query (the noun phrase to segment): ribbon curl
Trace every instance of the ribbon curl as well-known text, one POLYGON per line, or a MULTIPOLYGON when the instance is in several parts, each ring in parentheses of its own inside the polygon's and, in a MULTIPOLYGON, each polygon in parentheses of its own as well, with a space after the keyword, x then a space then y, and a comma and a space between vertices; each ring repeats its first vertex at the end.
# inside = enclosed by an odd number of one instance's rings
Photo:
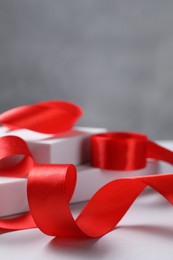
POLYGON ((25 128, 35 131, 43 133, 52 134, 56 134, 60 132, 66 131, 72 128, 73 126, 80 117, 82 115, 82 111, 80 107, 72 103, 63 101, 43 101, 45 102, 40 102, 32 105, 16 107, 1 114, 0 117, 0 123, 12 129, 25 128))
MULTIPOLYGON (((115 227, 135 200, 147 186, 151 187, 162 195, 173 205, 173 174, 167 174, 125 178, 116 180, 109 183, 102 187, 89 201, 79 215, 75 221, 69 207, 69 202, 74 190, 76 181, 76 169, 74 165, 35 165, 31 154, 24 140, 18 137, 8 136, 0 138, 0 160, 15 155, 23 155, 24 159, 18 164, 12 166, 5 169, 0 168, 0 174, 8 176, 19 177, 25 176, 29 173, 28 177, 27 192, 30 211, 16 218, 0 220, 0 228, 7 230, 15 230, 38 227, 47 235, 67 237, 80 237, 95 238, 104 235, 115 227)), ((133 170, 145 167, 146 158, 153 158, 157 160, 163 160, 173 164, 173 153, 149 140, 146 136, 138 133, 130 133, 109 133, 98 135, 94 135, 91 139, 91 143, 92 157, 91 161, 92 165, 98 167, 106 169, 133 170)), ((0 115, 0 122, 13 128, 19 127, 26 128, 45 133, 53 133, 66 130, 72 127, 72 126, 81 114, 81 110, 73 104, 68 104, 65 102, 55 102, 44 102, 31 106, 20 107, 6 112, 0 115), (59 117, 59 124, 56 123, 59 117)))
POLYGON ((169 174, 161 175, 119 179, 111 182, 104 186, 99 190, 96 193, 86 205, 75 221, 69 207, 69 199, 73 188, 75 188, 76 172, 74 165, 57 165, 55 166, 45 165, 43 166, 36 166, 31 171, 28 178, 28 197, 31 213, 38 228, 47 235, 60 237, 95 238, 102 236, 113 229, 118 223, 135 200, 146 187, 149 186, 156 190, 168 200, 173 205, 173 175, 169 174))
POLYGON ((34 161, 30 151, 27 145, 24 140, 16 136, 5 136, 0 138, 0 176, 15 177, 26 177, 28 174, 30 170, 34 165, 34 161), (17 156, 25 156, 17 163, 12 165, 12 166, 4 168, 1 164, 4 160, 10 157, 17 156))
MULTIPOLYGON (((13 177, 24 177, 28 176, 29 172, 33 167, 34 165, 34 161, 32 156, 27 145, 24 140, 16 136, 5 136, 0 138, 0 162, 1 162, 6 159, 13 156, 25 156, 19 162, 9 167, 5 167, 5 169, 2 165, 0 169, 0 175, 2 176, 13 177)), ((31 228, 36 227, 35 223, 30 213, 26 213, 22 215, 17 217, 7 219, 5 218, 0 218, 0 230, 20 230, 26 228, 31 228)))

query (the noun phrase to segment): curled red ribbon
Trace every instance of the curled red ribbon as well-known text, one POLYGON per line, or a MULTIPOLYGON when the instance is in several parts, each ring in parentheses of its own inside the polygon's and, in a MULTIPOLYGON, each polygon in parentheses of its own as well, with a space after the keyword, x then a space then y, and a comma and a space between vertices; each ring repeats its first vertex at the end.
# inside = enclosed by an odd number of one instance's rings
POLYGON ((76 122, 80 117, 82 115, 82 111, 80 107, 72 103, 63 101, 47 101, 43 102, 37 103, 33 105, 22 106, 9 110, 5 112, 0 115, 0 123, 7 126, 11 129, 22 128, 26 128, 35 131, 50 134, 54 134, 65 131, 71 129, 76 122))
MULTIPOLYGON (((73 193, 76 181, 76 169, 74 165, 36 165, 33 167, 34 162, 27 146, 23 140, 17 137, 4 137, 0 139, 0 159, 17 154, 22 154, 24 158, 21 163, 3 170, 1 166, 1 174, 5 174, 8 176, 25 176, 29 171, 27 192, 30 212, 16 218, 0 220, 0 228, 10 230, 38 227, 45 233, 52 236, 73 237, 87 237, 94 238, 102 236, 114 228, 118 223, 135 200, 146 187, 150 186, 161 194, 173 205, 173 175, 169 174, 118 179, 109 183, 96 192, 96 193, 86 205, 75 221, 69 207, 69 201, 73 193)), ((148 139, 145 135, 134 133, 105 133, 107 134, 93 136, 91 140, 92 154, 92 165, 105 169, 134 170, 145 167, 146 158, 153 158, 166 161, 173 164, 173 152, 161 147, 148 139)), ((55 122, 42 129, 43 121, 39 115, 30 124, 31 110, 42 114, 42 106, 37 105, 33 108, 24 107, 24 111, 16 110, 14 122, 11 114, 15 111, 7 112, 0 118, 1 122, 16 127, 26 127, 29 125, 29 129, 52 133, 57 127, 51 127, 55 122), (28 118, 20 119, 21 113, 28 114, 28 118), (39 124, 33 122, 36 120, 39 124)), ((75 117, 71 122, 66 124, 65 128, 75 122, 76 118, 79 114, 75 112, 75 117)), ((51 116, 55 117, 55 111, 50 113, 51 116)), ((54 102, 49 108, 54 110, 54 102)), ((58 131, 63 128, 59 127, 58 131)))
MULTIPOLYGON (((33 168, 34 164, 34 161, 27 145, 24 140, 16 136, 5 136, 0 138, 0 162, 10 157, 18 155, 23 155, 23 159, 21 160, 16 164, 9 167, 4 168, 1 166, 0 170, 0 174, 1 176, 14 177, 24 177, 28 175, 29 171, 33 168)), ((9 219, 5 219, 1 218, 0 221, 0 229, 3 230, 20 230, 20 229, 36 227, 35 223, 30 213, 26 213, 18 217, 11 218, 9 219)))
POLYGON ((146 187, 149 186, 156 190, 168 200, 173 205, 173 175, 171 174, 120 179, 110 182, 98 191, 87 204, 79 215, 75 221, 69 207, 69 199, 71 196, 71 192, 75 185, 76 173, 74 165, 58 165, 54 166, 46 165, 43 166, 37 166, 32 169, 29 175, 28 182, 28 197, 31 213, 38 228, 47 235, 62 237, 81 237, 96 238, 102 236, 114 228, 118 223, 135 200, 146 187))
POLYGON ((18 155, 23 155, 23 159, 19 161, 19 163, 12 165, 14 166, 4 168, 0 163, 0 176, 15 177, 23 177, 27 176, 30 170, 34 165, 34 162, 32 156, 28 147, 26 143, 20 138, 16 136, 5 136, 0 138, 0 162, 1 162, 7 158, 10 157, 18 155))

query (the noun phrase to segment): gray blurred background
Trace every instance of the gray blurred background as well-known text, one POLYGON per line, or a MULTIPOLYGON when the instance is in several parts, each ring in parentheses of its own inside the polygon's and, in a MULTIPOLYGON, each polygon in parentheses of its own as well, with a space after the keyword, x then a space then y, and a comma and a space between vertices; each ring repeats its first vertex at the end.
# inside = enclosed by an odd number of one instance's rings
POLYGON ((173 139, 173 0, 167 0, 58 0, 0 0, 0 112, 15 106, 27 104, 43 100, 54 99, 69 100, 78 104, 84 108, 84 115, 78 124, 89 126, 106 127, 111 130, 131 130, 144 132, 154 139, 173 139))

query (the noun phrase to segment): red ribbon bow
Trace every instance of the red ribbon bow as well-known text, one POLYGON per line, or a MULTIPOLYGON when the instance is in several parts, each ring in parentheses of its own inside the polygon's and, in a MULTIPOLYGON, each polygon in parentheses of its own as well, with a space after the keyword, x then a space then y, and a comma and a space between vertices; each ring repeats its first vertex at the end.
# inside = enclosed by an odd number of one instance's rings
MULTIPOLYGON (((114 228, 141 192, 148 186, 152 187, 162 195, 173 205, 173 175, 171 174, 125 178, 113 181, 102 187, 90 200, 79 215, 75 221, 69 207, 69 201, 73 193, 75 187, 76 177, 76 169, 74 165, 35 165, 33 168, 33 161, 29 149, 23 140, 17 137, 2 137, 0 140, 1 153, 0 159, 16 154, 21 154, 25 155, 23 161, 19 164, 5 171, 1 170, 0 174, 4 173, 11 176, 24 176, 28 171, 28 186, 27 190, 30 212, 16 218, 10 219, 1 219, 0 224, 0 228, 13 230, 37 227, 41 229, 46 234, 54 236, 71 237, 99 237, 105 234, 114 228), (16 174, 19 168, 20 174, 16 174)), ((173 152, 161 147, 153 142, 149 141, 146 136, 136 133, 105 133, 107 134, 95 135, 91 138, 92 161, 91 161, 94 166, 108 169, 133 170, 141 168, 145 166, 146 157, 153 158, 166 161, 173 164, 173 152)), ((17 118, 13 121, 13 115, 9 121, 3 116, 4 122, 8 125, 20 126, 18 119, 19 114, 17 108, 17 118)), ((33 122, 29 124, 30 119, 26 119, 27 124, 22 126, 33 125, 29 128, 41 131, 41 124, 38 128, 33 122)), ((46 132, 52 133, 48 126, 46 132)), ((79 117, 80 109, 75 116, 79 117)), ((41 119, 37 121, 45 122, 41 119)), ((29 108, 30 113, 33 110, 29 108)), ((52 130, 55 131, 55 125, 52 130)))

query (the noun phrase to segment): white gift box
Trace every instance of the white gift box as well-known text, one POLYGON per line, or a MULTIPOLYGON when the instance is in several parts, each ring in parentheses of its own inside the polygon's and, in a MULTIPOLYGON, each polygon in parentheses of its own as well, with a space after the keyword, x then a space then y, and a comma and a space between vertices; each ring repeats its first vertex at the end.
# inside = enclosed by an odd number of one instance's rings
POLYGON ((32 131, 25 129, 16 130, 10 131, 4 127, 0 127, 0 137, 9 135, 18 136, 25 140, 27 143, 35 161, 35 162, 40 164, 42 163, 46 164, 46 163, 50 164, 63 163, 61 164, 71 163, 76 165, 88 162, 89 160, 89 139, 92 134, 101 133, 106 131, 106 128, 77 127, 73 129, 55 136, 43 134, 32 131))
MULTIPOLYGON (((140 170, 130 171, 122 171, 100 170, 102 169, 92 167, 88 164, 81 165, 77 166, 77 181, 75 191, 71 199, 71 203, 75 203, 89 200, 96 191, 104 185, 109 182, 119 178, 136 176, 165 173, 169 173, 173 172, 173 166, 170 165, 164 162, 160 162, 150 159, 148 159, 146 167, 140 170)), ((0 177, 0 216, 6 216, 28 211, 27 195, 26 193, 27 179, 23 178, 14 178, 0 177)), ((172 150, 173 150, 173 141, 160 141, 159 144, 172 150)))

